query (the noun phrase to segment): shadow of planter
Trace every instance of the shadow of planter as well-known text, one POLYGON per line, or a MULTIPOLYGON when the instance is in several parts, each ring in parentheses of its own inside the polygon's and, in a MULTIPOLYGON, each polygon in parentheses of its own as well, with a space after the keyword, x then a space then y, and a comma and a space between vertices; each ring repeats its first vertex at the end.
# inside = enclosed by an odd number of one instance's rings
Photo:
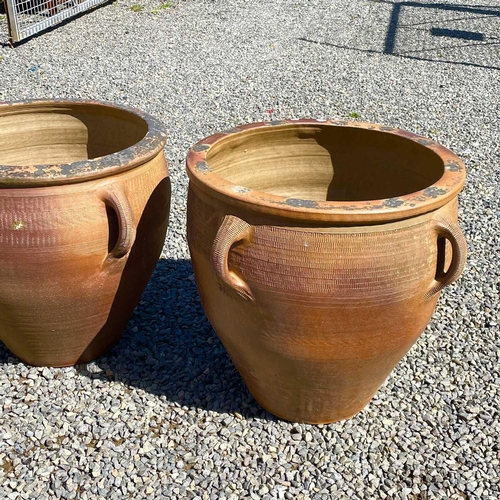
MULTIPOLYGON (((120 342, 106 354, 93 362, 101 370, 96 373, 87 369, 86 364, 75 366, 79 373, 93 379, 113 380, 184 406, 223 413, 228 412, 238 412, 246 418, 253 417, 276 420, 273 416, 260 407, 249 393, 221 343, 206 318, 200 304, 190 261, 169 259, 159 261, 146 289, 127 326, 120 342)), ((0 343, 0 364, 17 364, 22 363, 0 343)))
POLYGON ((108 354, 94 361, 103 371, 99 373, 90 373, 83 364, 79 368, 80 372, 92 378, 98 377, 112 379, 185 406, 220 412, 237 412, 246 417, 258 417, 272 420, 276 419, 260 407, 249 393, 221 343, 209 323, 201 307, 190 261, 169 259, 159 261, 148 285, 126 329, 122 339, 108 354))

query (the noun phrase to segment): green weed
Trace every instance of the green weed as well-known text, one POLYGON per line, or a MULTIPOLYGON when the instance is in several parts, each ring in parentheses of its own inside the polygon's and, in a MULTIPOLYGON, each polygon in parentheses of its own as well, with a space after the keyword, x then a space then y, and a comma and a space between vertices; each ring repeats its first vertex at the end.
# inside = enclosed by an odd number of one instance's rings
POLYGON ((174 6, 174 5, 172 2, 168 1, 159 6, 154 10, 153 10, 150 12, 154 14, 158 14, 163 10, 168 9, 174 6))

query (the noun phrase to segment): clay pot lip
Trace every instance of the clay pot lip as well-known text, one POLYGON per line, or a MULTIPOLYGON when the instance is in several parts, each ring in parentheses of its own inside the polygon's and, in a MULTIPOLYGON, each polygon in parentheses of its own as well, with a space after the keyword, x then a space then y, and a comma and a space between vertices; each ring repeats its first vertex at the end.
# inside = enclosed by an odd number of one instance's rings
POLYGON ((76 183, 108 176, 123 172, 142 165, 156 156, 162 151, 166 143, 167 135, 165 128, 161 122, 152 116, 138 109, 105 101, 86 99, 33 99, 28 100, 5 102, 0 102, 0 115, 6 110, 19 108, 25 112, 40 110, 51 108, 71 109, 80 106, 89 106, 97 108, 117 109, 135 115, 144 121, 148 127, 146 135, 138 142, 129 147, 114 153, 100 157, 68 163, 14 166, 0 164, 0 188, 32 187, 76 183))
POLYGON ((337 222, 374 223, 400 220, 416 216, 438 209, 456 197, 464 185, 466 176, 465 166, 460 158, 451 151, 432 140, 404 130, 379 124, 358 121, 305 119, 253 123, 242 125, 214 134, 199 141, 189 151, 186 164, 187 172, 191 182, 201 189, 218 198, 252 211, 262 212, 295 219, 337 222), (260 191, 251 190, 243 186, 238 186, 213 172, 207 162, 207 156, 212 146, 230 136, 254 129, 284 127, 309 124, 315 125, 358 128, 396 135, 415 142, 433 151, 443 162, 443 175, 433 184, 422 190, 393 198, 361 201, 321 201, 287 198, 260 191))

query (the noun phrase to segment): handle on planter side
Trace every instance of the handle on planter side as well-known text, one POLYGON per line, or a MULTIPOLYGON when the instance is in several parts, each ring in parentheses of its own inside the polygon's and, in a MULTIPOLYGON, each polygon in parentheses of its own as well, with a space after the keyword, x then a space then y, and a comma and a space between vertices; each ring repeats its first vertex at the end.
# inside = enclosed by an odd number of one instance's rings
MULTIPOLYGON (((451 222, 444 218, 439 218, 434 221, 436 230, 438 237, 443 237, 451 243, 452 249, 452 259, 449 267, 447 271, 441 274, 437 274, 427 294, 427 298, 439 292, 444 288, 457 280, 461 274, 466 263, 467 253, 467 243, 463 233, 460 228, 456 223, 451 222)), ((444 263, 444 255, 443 260, 444 263)))
POLYGON ((105 204, 111 207, 116 213, 118 221, 118 236, 117 241, 113 249, 109 252, 109 256, 118 259, 122 258, 129 253, 135 241, 136 231, 133 215, 131 208, 123 188, 117 184, 107 184, 101 191, 101 198, 105 204))
POLYGON ((247 283, 233 271, 230 270, 228 264, 229 253, 233 245, 241 241, 250 239, 254 231, 254 227, 235 216, 231 215, 226 215, 223 220, 218 231, 212 247, 211 256, 212 265, 219 280, 236 291, 239 295, 248 300, 254 300, 253 295, 247 283))

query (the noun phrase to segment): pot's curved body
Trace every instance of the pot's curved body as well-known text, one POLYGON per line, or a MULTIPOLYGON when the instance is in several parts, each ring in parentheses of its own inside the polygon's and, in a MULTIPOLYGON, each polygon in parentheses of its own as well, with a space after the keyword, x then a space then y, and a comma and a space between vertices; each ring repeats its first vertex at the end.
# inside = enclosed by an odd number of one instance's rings
POLYGON ((134 110, 88 101, 38 101, 0 105, 0 338, 10 351, 27 363, 35 365, 65 366, 86 362, 101 355, 117 342, 148 281, 163 247, 167 228, 170 199, 170 182, 163 150, 166 135, 154 119, 134 110))
MULTIPOLYGON (((407 217, 396 209, 412 211, 418 203, 432 205, 440 194, 427 186, 427 194, 413 193, 378 201, 319 199, 314 192, 320 185, 307 188, 307 173, 316 177, 328 176, 320 164, 329 162, 323 153, 327 149, 334 164, 333 146, 314 149, 321 135, 331 133, 327 127, 357 132, 363 124, 338 125, 299 121, 274 126, 259 124, 205 139, 192 149, 188 158, 188 170, 191 179, 188 204, 188 239, 197 283, 205 311, 252 394, 262 406, 279 417, 294 421, 322 423, 348 418, 363 408, 423 331, 431 316, 441 289, 458 277, 463 267, 466 249, 463 237, 457 225, 457 194, 463 182, 461 177, 448 175, 449 188, 441 187, 443 198, 438 206, 407 217), (278 196, 246 187, 253 182, 276 192, 288 182, 292 197, 286 198, 282 190, 278 196), (286 168, 293 172, 285 179, 279 169, 279 158, 286 152, 286 168), (259 168, 262 161, 275 166, 272 175, 265 174, 271 167, 259 168), (293 192, 294 179, 300 179, 301 185, 293 192), (253 169, 246 155, 255 155, 253 169), (227 179, 232 177, 240 177, 237 185, 227 179), (261 175, 261 181, 252 181, 251 177, 261 175), (232 175, 231 168, 240 170, 232 175)), ((463 175, 463 167, 454 156, 454 166, 445 158, 443 164, 463 175)), ((373 133, 390 135, 406 133, 373 128, 373 133)), ((337 174, 347 175, 338 161, 337 174)))

